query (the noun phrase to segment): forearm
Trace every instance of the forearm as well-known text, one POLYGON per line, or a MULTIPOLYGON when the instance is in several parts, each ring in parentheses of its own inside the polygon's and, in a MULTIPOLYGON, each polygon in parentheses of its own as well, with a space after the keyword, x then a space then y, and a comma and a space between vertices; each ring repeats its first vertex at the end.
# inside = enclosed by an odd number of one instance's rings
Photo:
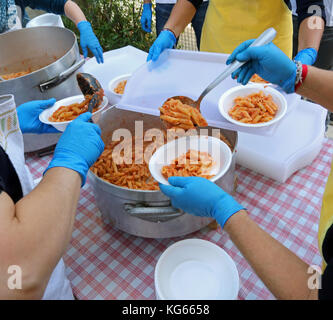
MULTIPOLYGON (((26 289, 31 288, 38 292, 43 293, 50 277, 56 265, 64 253, 71 237, 77 204, 79 198, 81 182, 81 177, 77 172, 64 168, 59 167, 48 170, 40 184, 34 190, 16 204, 11 217, 7 217, 7 221, 2 219, 2 227, 0 230, 1 234, 8 233, 7 239, 2 245, 6 253, 2 258, 6 261, 6 265, 18 265, 22 268, 23 278, 22 284, 24 291, 15 290, 18 295, 22 294, 26 289)), ((9 289, 8 294, 14 294, 9 289)), ((0 292, 3 295, 3 288, 0 292)))
POLYGON ((75 25, 82 21, 86 21, 86 18, 84 14, 78 5, 74 2, 70 0, 68 0, 65 5, 65 14, 69 19, 75 23, 75 25))
POLYGON ((299 258, 293 253, 265 232, 255 223, 250 219, 245 211, 240 211, 232 216, 226 223, 224 228, 229 234, 231 239, 263 282, 276 298, 281 299, 317 299, 317 292, 308 288, 307 284, 309 275, 307 273, 308 265, 299 258))
POLYGON ((308 98, 321 105, 327 109, 333 112, 333 72, 320 69, 310 66, 308 66, 308 73, 306 78, 302 85, 298 88, 297 93, 308 98))
POLYGON ((187 0, 178 0, 173 9, 167 22, 164 27, 172 30, 176 36, 177 38, 183 32, 185 28, 192 20, 196 12, 196 9, 192 3, 187 0))
POLYGON ((312 22, 313 17, 309 17, 309 18, 304 19, 300 25, 299 30, 298 47, 298 51, 300 51, 307 48, 313 48, 317 50, 318 52, 321 40, 325 25, 323 19, 319 17, 315 17, 315 19, 320 19, 320 21, 317 26, 317 23, 315 29, 312 22))

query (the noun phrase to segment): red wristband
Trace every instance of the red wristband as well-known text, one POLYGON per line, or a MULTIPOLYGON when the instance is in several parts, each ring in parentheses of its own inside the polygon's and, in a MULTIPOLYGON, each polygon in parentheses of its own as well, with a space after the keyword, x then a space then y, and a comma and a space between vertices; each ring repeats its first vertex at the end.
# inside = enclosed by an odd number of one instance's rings
POLYGON ((296 84, 295 89, 295 93, 301 85, 305 80, 308 72, 308 65, 304 64, 302 66, 302 75, 300 81, 296 84))

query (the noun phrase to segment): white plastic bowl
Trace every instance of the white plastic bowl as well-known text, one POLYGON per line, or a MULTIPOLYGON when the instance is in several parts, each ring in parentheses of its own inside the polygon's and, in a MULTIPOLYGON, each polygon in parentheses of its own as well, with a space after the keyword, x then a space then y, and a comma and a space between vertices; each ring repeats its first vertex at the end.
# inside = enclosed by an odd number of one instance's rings
MULTIPOLYGON (((47 124, 51 125, 61 132, 65 131, 65 130, 67 126, 71 121, 56 122, 50 121, 49 122, 49 117, 59 108, 62 106, 66 106, 75 103, 79 103, 83 101, 85 96, 81 95, 76 95, 78 96, 74 96, 63 99, 58 101, 51 107, 43 111, 39 116, 39 120, 44 123, 47 124)), ((105 108, 108 104, 108 100, 104 95, 102 103, 97 111, 93 113, 92 118, 94 122, 98 122, 101 113, 105 108)))
POLYGON ((287 102, 284 96, 277 90, 269 86, 257 84, 250 84, 252 85, 240 86, 234 87, 228 90, 220 97, 218 105, 221 115, 229 121, 240 126, 247 127, 255 127, 253 128, 269 126, 279 121, 283 118, 287 111, 287 102), (243 123, 233 119, 228 113, 230 109, 234 106, 234 99, 238 97, 242 97, 250 95, 250 94, 260 92, 258 91, 263 91, 266 95, 270 94, 278 107, 278 110, 274 118, 270 121, 262 123, 255 124, 243 123))
POLYGON ((173 160, 186 153, 190 149, 208 153, 212 156, 214 163, 210 174, 214 175, 210 180, 214 182, 223 176, 228 170, 231 164, 232 158, 232 154, 230 148, 224 142, 217 138, 208 136, 186 136, 172 141, 160 147, 152 156, 149 162, 149 169, 154 179, 162 184, 169 185, 169 183, 165 177, 161 173, 163 166, 171 164, 173 160))
MULTIPOLYGON (((117 104, 120 100, 122 98, 123 94, 119 94, 114 92, 114 90, 120 82, 126 80, 130 79, 131 75, 132 74, 124 74, 114 78, 109 82, 108 86, 108 90, 107 94, 111 104, 117 104)), ((126 91, 126 86, 125 89, 126 91)))
POLYGON ((159 300, 234 300, 238 298, 239 284, 239 275, 235 263, 231 258, 223 249, 209 241, 198 239, 188 239, 177 242, 166 249, 160 257, 155 268, 154 278, 156 297, 159 300))
POLYGON ((60 15, 58 15, 50 13, 45 13, 34 18, 28 22, 26 26, 27 28, 43 26, 50 26, 63 27, 64 29, 64 25, 60 15))

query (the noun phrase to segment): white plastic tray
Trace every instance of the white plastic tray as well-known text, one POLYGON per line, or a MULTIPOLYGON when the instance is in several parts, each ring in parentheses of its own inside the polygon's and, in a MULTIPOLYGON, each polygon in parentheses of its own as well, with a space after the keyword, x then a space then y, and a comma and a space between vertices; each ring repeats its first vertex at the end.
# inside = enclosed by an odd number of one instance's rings
MULTIPOLYGON (((185 51, 181 50, 167 50, 160 55, 159 61, 146 63, 134 72, 127 84, 126 90, 117 107, 123 109, 145 113, 159 116, 159 111, 158 109, 167 98, 177 95, 183 95, 188 96, 196 100, 201 93, 226 67, 225 63, 229 55, 214 53, 185 51)), ((262 135, 273 135, 278 127, 284 120, 283 118, 279 123, 263 128, 247 128, 239 126, 228 121, 219 113, 218 106, 218 101, 221 95, 227 90, 239 84, 230 77, 229 77, 206 96, 201 103, 201 111, 210 126, 262 135)), ((288 105, 288 109, 286 117, 296 103, 300 100, 300 96, 296 94, 287 95, 283 93, 287 99, 288 105)))
POLYGON ((122 48, 105 52, 103 56, 104 58, 104 64, 98 64, 95 58, 92 58, 87 61, 80 70, 80 72, 86 72, 91 74, 97 78, 101 84, 108 99, 111 105, 114 98, 110 93, 108 89, 108 83, 114 78, 124 74, 131 74, 146 62, 147 57, 147 53, 134 47, 130 46, 127 46, 122 48))
POLYGON ((296 171, 310 164, 317 156, 321 149, 325 133, 325 123, 327 111, 319 105, 301 100, 294 108, 287 118, 280 124, 273 137, 266 137, 239 132, 238 140, 237 155, 237 163, 241 165, 264 175, 275 180, 283 183, 296 171))

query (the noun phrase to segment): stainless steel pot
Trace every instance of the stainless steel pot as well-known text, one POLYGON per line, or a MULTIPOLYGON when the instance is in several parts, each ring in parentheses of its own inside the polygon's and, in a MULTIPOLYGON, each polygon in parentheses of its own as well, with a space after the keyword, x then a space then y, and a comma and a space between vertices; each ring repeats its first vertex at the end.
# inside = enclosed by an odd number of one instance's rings
MULTIPOLYGON (((17 106, 25 102, 33 100, 55 98, 58 100, 63 98, 81 93, 76 82, 75 73, 83 64, 84 60, 80 58, 79 50, 76 37, 74 33, 68 29, 57 27, 38 27, 18 30, 0 35, 0 75, 10 73, 23 71, 31 68, 33 72, 24 76, 15 79, 4 81, 0 81, 0 95, 7 94, 13 94, 17 106)), ((26 151, 30 151, 37 150, 50 145, 58 140, 58 134, 56 135, 29 135, 25 136, 26 151)))
MULTIPOLYGON (((104 219, 119 229, 133 235, 150 238, 166 238, 186 235, 202 228, 209 224, 213 219, 201 218, 184 213, 177 209, 171 207, 170 200, 161 191, 149 191, 133 190, 116 186, 101 179, 89 170, 88 178, 92 186, 97 205, 104 219)), ((125 128, 130 130, 133 135, 135 128, 135 121, 143 120, 144 127, 144 131, 153 128, 162 128, 159 118, 154 116, 133 112, 121 110, 114 107, 107 110, 102 114, 99 124, 102 130, 102 138, 106 144, 110 142, 114 131, 120 128, 125 128)), ((237 132, 226 130, 220 130, 230 142, 234 148, 232 164, 227 173, 220 179, 216 183, 229 193, 233 193, 235 188, 235 151, 237 143, 237 132)), ((210 131, 214 128, 209 128, 210 131)))

